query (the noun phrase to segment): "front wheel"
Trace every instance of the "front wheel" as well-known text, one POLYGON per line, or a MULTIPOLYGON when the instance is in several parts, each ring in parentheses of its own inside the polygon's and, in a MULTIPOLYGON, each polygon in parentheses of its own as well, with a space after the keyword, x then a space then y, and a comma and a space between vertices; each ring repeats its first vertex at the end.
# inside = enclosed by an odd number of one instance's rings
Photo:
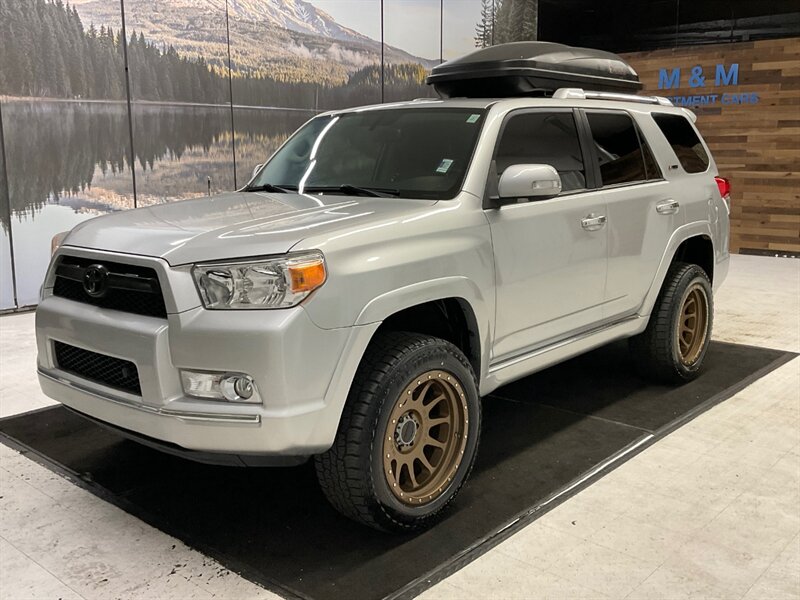
POLYGON ((684 263, 674 263, 669 269, 645 331, 630 340, 630 347, 634 361, 642 375, 660 382, 677 383, 693 379, 698 375, 710 342, 713 318, 713 300, 711 284, 704 270, 697 265, 684 263))
POLYGON ((318 478, 327 499, 344 515, 374 528, 389 531, 411 531, 428 526, 437 520, 469 476, 477 450, 481 417, 481 407, 474 373, 464 354, 452 344, 442 339, 412 333, 391 332, 379 334, 369 347, 355 377, 332 448, 315 459, 318 478))

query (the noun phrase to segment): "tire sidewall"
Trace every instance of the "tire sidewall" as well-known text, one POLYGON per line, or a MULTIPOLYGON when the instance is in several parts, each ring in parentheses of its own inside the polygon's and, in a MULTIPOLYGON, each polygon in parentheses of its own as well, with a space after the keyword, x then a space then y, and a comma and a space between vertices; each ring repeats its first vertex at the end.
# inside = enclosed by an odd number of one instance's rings
POLYGON ((675 297, 676 300, 670 310, 670 333, 669 338, 671 359, 675 370, 683 379, 688 380, 694 377, 701 368, 710 343, 713 320, 713 294, 710 282, 704 272, 698 267, 694 266, 682 272, 675 297), (704 343, 696 360, 690 365, 684 364, 680 357, 677 326, 682 310, 683 305, 690 291, 696 284, 700 285, 703 289, 707 304, 706 308, 707 312, 706 326, 704 343))
POLYGON ((370 453, 370 479, 375 497, 385 515, 395 521, 412 522, 432 517, 447 505, 469 475, 477 450, 480 426, 480 402, 473 373, 455 354, 458 350, 446 342, 438 342, 410 351, 397 366, 380 390, 379 396, 380 402, 376 416, 370 453), (424 372, 434 369, 444 371, 455 377, 463 389, 467 406, 467 441, 464 451, 464 456, 452 481, 436 500, 420 506, 410 506, 399 501, 391 490, 384 474, 383 459, 383 441, 389 429, 389 422, 394 405, 405 388, 424 372))

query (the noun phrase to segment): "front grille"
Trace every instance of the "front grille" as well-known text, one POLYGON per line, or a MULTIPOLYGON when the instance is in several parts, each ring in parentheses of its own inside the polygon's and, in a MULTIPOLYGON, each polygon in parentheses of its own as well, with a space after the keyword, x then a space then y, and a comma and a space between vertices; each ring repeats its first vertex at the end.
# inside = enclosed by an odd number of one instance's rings
POLYGON ((93 381, 137 395, 141 395, 141 390, 137 367, 133 362, 97 353, 60 342, 54 341, 55 360, 58 368, 87 379, 93 381))
POLYGON ((55 279, 53 294, 59 297, 104 308, 148 316, 166 318, 166 309, 157 274, 154 269, 135 265, 127 265, 109 261, 69 256, 61 256, 55 270, 55 279), (100 266, 105 274, 103 294, 98 296, 88 294, 83 282, 89 266, 100 266))

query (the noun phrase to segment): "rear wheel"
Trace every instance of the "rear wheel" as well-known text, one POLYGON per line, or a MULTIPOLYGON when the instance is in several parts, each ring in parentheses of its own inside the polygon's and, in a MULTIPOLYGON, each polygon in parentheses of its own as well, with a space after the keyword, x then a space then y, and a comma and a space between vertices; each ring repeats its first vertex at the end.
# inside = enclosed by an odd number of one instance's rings
POLYGON ((411 333, 391 332, 379 335, 370 345, 356 375, 333 447, 316 458, 317 475, 325 495, 338 510, 350 518, 375 528, 390 531, 409 531, 427 526, 436 521, 458 492, 471 470, 478 444, 481 410, 474 374, 467 359, 457 347, 442 339, 411 333))
POLYGON ((645 332, 631 339, 630 346, 634 360, 642 375, 661 382, 675 383, 693 379, 698 375, 710 341, 713 318, 713 300, 711 284, 704 270, 697 265, 684 263, 674 263, 670 268, 658 297, 645 332))

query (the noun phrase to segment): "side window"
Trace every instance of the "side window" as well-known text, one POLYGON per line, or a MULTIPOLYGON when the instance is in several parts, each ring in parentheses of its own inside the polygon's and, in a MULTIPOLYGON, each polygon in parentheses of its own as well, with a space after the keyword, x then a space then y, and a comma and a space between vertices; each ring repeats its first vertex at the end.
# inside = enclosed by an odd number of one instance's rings
POLYGON ((654 114, 653 118, 672 147, 679 161, 686 172, 691 173, 697 173, 706 171, 709 165, 709 158, 695 130, 685 117, 679 115, 665 114, 654 114))
POLYGON ((539 111, 512 116, 505 125, 495 158, 499 177, 507 167, 518 164, 547 164, 553 166, 562 178, 562 192, 585 189, 586 184, 585 170, 575 121, 572 112, 548 113, 539 111))
POLYGON ((640 182, 661 177, 649 148, 641 146, 637 129, 631 117, 625 113, 598 113, 588 112, 587 115, 599 164, 603 186, 640 182))

